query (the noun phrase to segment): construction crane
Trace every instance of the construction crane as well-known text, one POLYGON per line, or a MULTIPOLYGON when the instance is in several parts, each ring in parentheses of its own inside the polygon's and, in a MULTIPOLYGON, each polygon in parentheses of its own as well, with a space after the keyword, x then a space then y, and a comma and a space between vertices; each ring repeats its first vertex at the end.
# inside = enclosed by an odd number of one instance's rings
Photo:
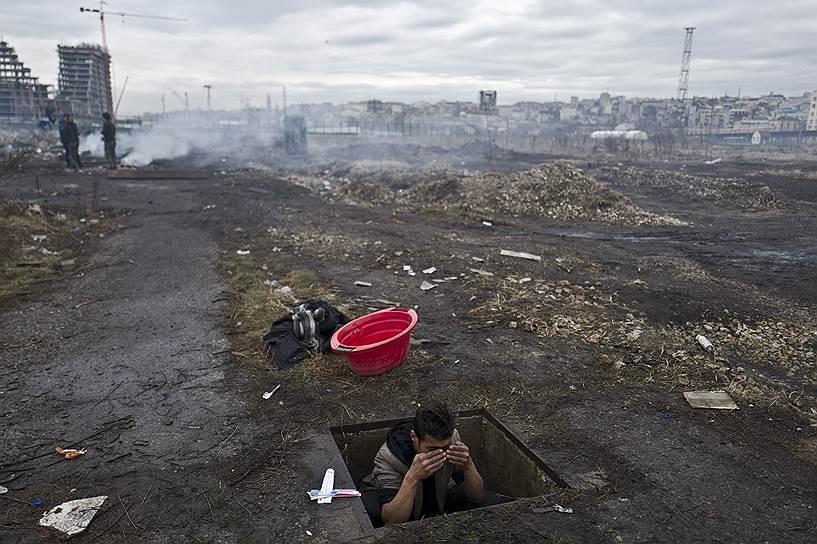
POLYGON ((189 103, 188 94, 186 91, 184 94, 184 98, 177 92, 174 90, 172 90, 173 95, 180 101, 180 103, 184 105, 186 111, 189 110, 189 103))
POLYGON ((188 19, 153 15, 106 11, 104 9, 105 0, 100 0, 99 8, 90 8, 80 7, 80 12, 97 13, 99 14, 102 44, 104 50, 108 53, 108 49, 105 25, 105 15, 111 15, 123 17, 129 17, 144 18, 148 19, 174 21, 181 22, 186 22, 188 19))
POLYGON ((693 34, 695 27, 685 27, 685 36, 682 56, 680 73, 676 95, 677 99, 683 102, 686 100, 688 90, 691 61, 693 34))
MULTIPOLYGON (((99 4, 99 8, 91 8, 79 7, 81 13, 99 13, 101 35, 103 51, 107 54, 110 60, 110 54, 107 42, 105 23, 105 14, 114 15, 123 17, 132 17, 154 19, 174 21, 186 22, 186 19, 168 17, 162 16, 117 12, 104 11, 105 0, 100 0, 99 4)), ((115 77, 113 73, 113 64, 109 59, 110 65, 110 77, 113 89, 109 94, 107 104, 107 110, 110 112, 113 108, 113 97, 116 93, 116 88, 115 77)))
POLYGON ((172 90, 173 95, 184 105, 185 109, 186 122, 189 127, 190 124, 189 100, 188 92, 184 92, 184 99, 180 94, 174 90, 172 90))

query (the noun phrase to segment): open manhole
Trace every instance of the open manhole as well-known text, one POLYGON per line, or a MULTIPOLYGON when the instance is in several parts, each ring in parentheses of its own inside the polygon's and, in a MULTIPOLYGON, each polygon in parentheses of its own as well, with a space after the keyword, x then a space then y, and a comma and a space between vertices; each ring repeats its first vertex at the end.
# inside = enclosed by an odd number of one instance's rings
MULTIPOLYGON (((463 442, 469 446, 471 456, 485 483, 486 488, 503 495, 515 498, 533 497, 543 495, 557 488, 569 487, 564 480, 518 438, 507 427, 485 410, 480 409, 457 412, 457 428, 463 442)), ((412 419, 406 418, 340 426, 329 428, 356 487, 360 488, 363 478, 371 473, 376 453, 384 442, 388 430, 397 423, 412 419)))

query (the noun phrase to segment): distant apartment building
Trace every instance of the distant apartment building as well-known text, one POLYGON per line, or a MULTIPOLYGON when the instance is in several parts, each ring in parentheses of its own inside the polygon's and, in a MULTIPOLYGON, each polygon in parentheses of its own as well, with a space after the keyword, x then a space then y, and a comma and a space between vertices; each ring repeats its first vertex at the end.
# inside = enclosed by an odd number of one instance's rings
POLYGON ((497 110, 497 91, 480 91, 479 96, 479 108, 480 112, 487 113, 495 113, 497 110))
POLYGON ((810 99, 808 111, 807 124, 807 130, 817 130, 817 91, 813 91, 810 95, 810 99))
POLYGON ((59 96, 73 114, 79 117, 94 120, 99 120, 103 112, 113 112, 113 102, 110 71, 110 55, 98 45, 86 44, 81 44, 76 46, 58 46, 59 64, 59 74, 58 78, 59 96))
POLYGON ((31 75, 31 70, 21 62, 13 47, 4 41, 0 41, 0 119, 14 122, 32 120, 37 120, 46 113, 49 101, 47 85, 40 84, 38 78, 31 75))

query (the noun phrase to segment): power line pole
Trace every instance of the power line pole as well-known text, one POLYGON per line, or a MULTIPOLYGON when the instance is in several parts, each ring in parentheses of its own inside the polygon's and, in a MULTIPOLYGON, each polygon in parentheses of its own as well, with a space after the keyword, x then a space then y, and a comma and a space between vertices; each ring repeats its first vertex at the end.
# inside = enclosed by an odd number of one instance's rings
POLYGON ((677 98, 683 102, 686 100, 689 83, 689 76, 691 61, 692 46, 693 38, 693 33, 696 27, 685 27, 685 33, 684 48, 682 56, 680 73, 678 83, 677 94, 677 98))

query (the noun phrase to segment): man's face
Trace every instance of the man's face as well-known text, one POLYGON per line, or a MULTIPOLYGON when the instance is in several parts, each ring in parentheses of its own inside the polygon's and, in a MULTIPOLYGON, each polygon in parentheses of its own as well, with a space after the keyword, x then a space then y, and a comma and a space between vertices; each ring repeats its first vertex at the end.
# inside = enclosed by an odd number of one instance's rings
POLYGON ((452 437, 440 440, 438 440, 430 436, 425 436, 421 440, 413 430, 410 433, 410 434, 416 453, 427 453, 441 449, 445 451, 452 443, 452 437))

